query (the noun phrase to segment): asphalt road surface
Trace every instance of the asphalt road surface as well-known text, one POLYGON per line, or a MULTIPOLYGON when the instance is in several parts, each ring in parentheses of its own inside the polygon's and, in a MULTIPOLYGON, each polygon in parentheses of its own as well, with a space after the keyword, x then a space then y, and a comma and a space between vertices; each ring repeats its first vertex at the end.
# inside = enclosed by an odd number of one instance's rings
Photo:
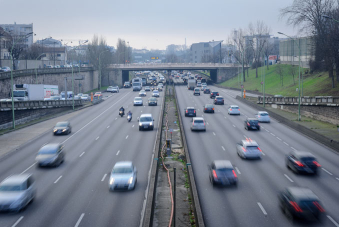
POLYGON ((244 126, 245 117, 254 117, 256 110, 235 99, 236 92, 209 86, 213 90, 218 91, 225 100, 225 105, 215 105, 215 114, 203 113, 202 108, 204 104, 213 102, 209 95, 201 93, 201 96, 193 96, 193 91, 187 90, 187 86, 177 86, 176 90, 187 140, 204 219, 206 226, 261 226, 274 227, 297 226, 339 226, 339 157, 337 153, 305 136, 272 119, 270 123, 262 123, 261 131, 245 131, 244 126), (288 220, 279 208, 278 195, 279 191, 289 186, 305 186, 309 188, 320 198, 326 211, 326 215, 321 223, 307 223, 297 222, 293 223, 288 220), (294 149, 298 150, 309 151, 315 155, 322 166, 318 176, 308 176, 295 174, 286 168, 284 156, 294 149), (237 188, 231 186, 225 188, 213 187, 209 179, 208 165, 215 159, 231 160, 239 179, 237 188), (246 138, 250 138, 258 142, 264 154, 261 160, 243 160, 236 154, 236 143, 246 138), (203 116, 206 122, 207 132, 190 132, 190 118, 184 116, 184 109, 189 106, 196 107, 198 116, 203 116), (228 105, 239 105, 241 112, 241 116, 227 115, 228 105))
POLYGON ((144 106, 133 106, 133 98, 139 94, 131 89, 121 89, 119 93, 104 94, 110 96, 104 102, 89 108, 70 119, 72 127, 72 133, 64 136, 56 136, 52 135, 52 129, 40 137, 32 141, 22 148, 0 160, 0 181, 13 174, 32 173, 36 181, 37 195, 34 201, 23 211, 19 213, 0 213, 0 226, 39 226, 43 227, 62 226, 139 226, 141 222, 149 176, 151 161, 154 150, 156 136, 158 132, 161 106, 164 92, 160 92, 160 98, 158 98, 158 106, 147 106, 147 99, 151 96, 151 92, 147 92, 147 97, 143 97, 144 106), (108 188, 109 174, 116 162, 126 160, 133 161, 138 171, 137 177, 138 181, 134 191, 122 192, 110 192, 108 188), (56 168, 36 168, 35 157, 40 147, 48 143, 63 143, 65 147, 65 162, 56 168), (139 131, 137 119, 142 113, 152 113, 155 120, 155 127, 153 131, 139 131), (128 123, 125 115, 122 119, 118 114, 118 109, 123 105, 127 114, 130 109, 134 115, 132 121, 128 123))

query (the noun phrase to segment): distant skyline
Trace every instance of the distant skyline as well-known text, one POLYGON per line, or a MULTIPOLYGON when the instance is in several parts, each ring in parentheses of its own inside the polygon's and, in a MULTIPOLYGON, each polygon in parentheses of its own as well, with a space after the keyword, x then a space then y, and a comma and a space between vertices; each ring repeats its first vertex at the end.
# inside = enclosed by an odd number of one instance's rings
POLYGON ((133 0, 127 1, 119 1, 97 0, 93 2, 81 0, 59 0, 57 4, 53 1, 33 0, 0 0, 2 9, 16 9, 14 10, 1 10, 0 24, 28 24, 33 23, 33 29, 36 34, 34 40, 42 39, 50 36, 59 40, 76 43, 80 40, 90 40, 96 35, 104 37, 110 46, 116 46, 118 38, 128 41, 131 47, 139 49, 145 48, 150 49, 166 49, 166 46, 171 44, 184 45, 186 37, 187 47, 196 42, 206 42, 214 40, 226 40, 233 29, 246 28, 250 22, 255 23, 259 19, 271 28, 271 35, 281 37, 277 32, 279 31, 292 36, 297 35, 297 30, 290 26, 286 25, 286 18, 279 19, 279 10, 292 4, 293 0, 278 1, 254 0, 212 0, 207 2, 200 0, 189 0, 185 1, 173 0, 165 2, 152 0, 138 1, 133 0))

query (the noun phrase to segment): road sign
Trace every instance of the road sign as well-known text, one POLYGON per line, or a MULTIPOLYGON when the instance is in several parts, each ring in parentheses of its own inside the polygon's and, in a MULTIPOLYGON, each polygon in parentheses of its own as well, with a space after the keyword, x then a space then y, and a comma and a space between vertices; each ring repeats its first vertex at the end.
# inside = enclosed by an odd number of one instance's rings
POLYGON ((171 132, 172 134, 173 130, 172 127, 171 129, 170 127, 169 132, 171 132))
POLYGON ((151 57, 151 60, 158 60, 160 58, 158 57, 151 57))

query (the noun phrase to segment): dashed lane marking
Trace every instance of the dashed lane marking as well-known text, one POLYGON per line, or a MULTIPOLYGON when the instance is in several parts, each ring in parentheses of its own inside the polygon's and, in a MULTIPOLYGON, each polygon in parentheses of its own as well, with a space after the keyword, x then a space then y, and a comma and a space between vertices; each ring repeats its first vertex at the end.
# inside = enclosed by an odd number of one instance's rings
POLYGON ((120 151, 119 149, 116 155, 119 155, 120 151))
POLYGON ((242 174, 241 173, 237 167, 235 167, 235 168, 238 173, 238 174, 242 174))
POLYGON ((289 146, 289 144, 285 142, 282 142, 286 145, 289 146))
POLYGON ((257 203, 264 215, 267 216, 267 213, 264 208, 260 202, 257 203))
POLYGON ((271 133, 269 133, 273 136, 275 136, 275 134, 271 133))
POLYGON ((282 140, 278 137, 276 137, 277 139, 281 141, 282 140))
POLYGON ((82 152, 79 157, 82 157, 85 153, 86 152, 82 152))
POLYGON ((225 149, 222 145, 221 147, 225 152, 225 149))
POLYGON ((107 175, 108 174, 104 174, 103 179, 102 177, 101 181, 104 181, 107 175))
POLYGON ((83 213, 82 213, 77 222, 75 225, 75 227, 77 227, 81 224, 80 223, 82 220, 85 214, 83 213))
POLYGON ((332 176, 333 174, 324 168, 321 169, 327 173, 332 176))
POLYGON ((128 136, 128 134, 126 137, 127 140, 128 136))
POLYGON ((12 226, 13 227, 17 226, 19 223, 24 217, 25 216, 21 216, 12 226))
POLYGON ((99 135, 96 139, 97 141, 99 139, 99 135))
POLYGON ((288 175, 284 174, 284 175, 290 182, 294 182, 288 175))
POLYGON ((216 135, 214 131, 213 133, 214 137, 216 135))
POLYGON ((63 177, 61 176, 59 176, 54 183, 55 184, 63 177))
POLYGON ((110 127, 108 124, 107 129, 110 127))
POLYGON ((236 127, 234 124, 233 127, 236 127))

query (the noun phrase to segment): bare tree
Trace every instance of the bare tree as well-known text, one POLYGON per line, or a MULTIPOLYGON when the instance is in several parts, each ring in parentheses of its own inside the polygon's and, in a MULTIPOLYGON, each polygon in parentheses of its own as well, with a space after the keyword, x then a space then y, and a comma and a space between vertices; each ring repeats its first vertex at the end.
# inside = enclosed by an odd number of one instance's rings
MULTIPOLYGON (((288 73, 292 75, 293 79, 293 82, 295 86, 295 75, 297 75, 297 67, 294 65, 290 65, 288 69, 288 73)), ((280 67, 280 64, 279 65, 280 67)))
POLYGON ((276 71, 277 74, 279 75, 281 84, 283 86, 284 73, 285 73, 283 66, 281 64, 277 64, 276 71))
MULTIPOLYGON (((245 61, 243 60, 245 56, 242 56, 245 54, 245 50, 246 40, 245 41, 246 32, 242 29, 237 29, 239 30, 235 30, 232 32, 229 40, 232 40, 233 43, 232 44, 236 46, 238 50, 234 55, 237 60, 242 63, 243 67, 245 63, 245 61)), ((243 69, 243 79, 244 83, 246 81, 245 74, 245 69, 243 69)))

